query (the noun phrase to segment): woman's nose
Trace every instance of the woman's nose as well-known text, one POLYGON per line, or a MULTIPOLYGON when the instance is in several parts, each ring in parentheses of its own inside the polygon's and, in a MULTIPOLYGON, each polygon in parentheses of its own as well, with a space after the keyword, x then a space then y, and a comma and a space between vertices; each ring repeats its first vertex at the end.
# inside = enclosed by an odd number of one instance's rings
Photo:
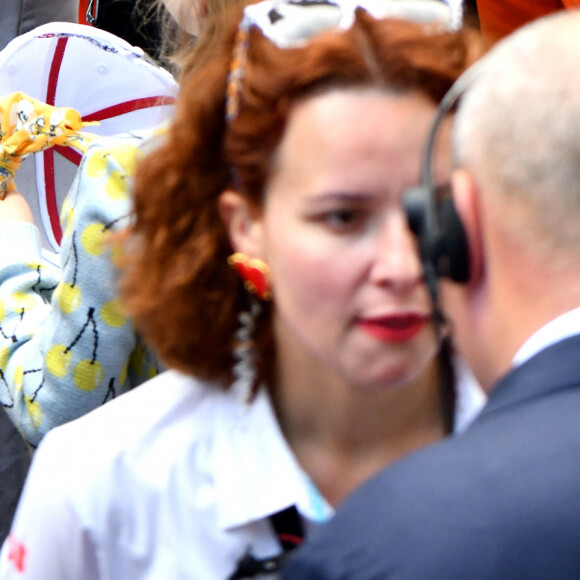
POLYGON ((405 214, 402 210, 394 212, 385 219, 380 227, 375 248, 376 252, 371 274, 371 280, 378 285, 387 286, 397 291, 406 291, 423 282, 423 273, 416 240, 409 228, 405 214))

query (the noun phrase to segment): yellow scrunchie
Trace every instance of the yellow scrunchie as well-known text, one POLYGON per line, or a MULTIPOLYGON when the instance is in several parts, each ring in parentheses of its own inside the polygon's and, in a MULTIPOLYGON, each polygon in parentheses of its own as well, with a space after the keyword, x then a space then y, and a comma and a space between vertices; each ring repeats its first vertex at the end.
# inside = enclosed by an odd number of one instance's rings
POLYGON ((29 155, 43 150, 55 145, 71 146, 83 153, 96 135, 80 131, 84 126, 99 124, 83 122, 79 113, 71 108, 51 106, 32 98, 21 92, 17 92, 0 97, 0 199, 4 198, 6 192, 14 189, 13 179, 23 159, 29 155))

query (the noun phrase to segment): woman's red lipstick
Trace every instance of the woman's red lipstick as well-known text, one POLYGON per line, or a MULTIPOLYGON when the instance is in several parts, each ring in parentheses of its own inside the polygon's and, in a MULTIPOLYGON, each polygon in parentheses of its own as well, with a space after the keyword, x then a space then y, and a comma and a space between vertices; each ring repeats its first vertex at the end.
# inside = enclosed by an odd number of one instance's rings
POLYGON ((417 314, 403 314, 401 315, 393 315, 371 318, 359 319, 358 324, 362 329, 371 335, 381 340, 388 342, 404 342, 410 340, 420 333, 430 320, 428 316, 417 314))

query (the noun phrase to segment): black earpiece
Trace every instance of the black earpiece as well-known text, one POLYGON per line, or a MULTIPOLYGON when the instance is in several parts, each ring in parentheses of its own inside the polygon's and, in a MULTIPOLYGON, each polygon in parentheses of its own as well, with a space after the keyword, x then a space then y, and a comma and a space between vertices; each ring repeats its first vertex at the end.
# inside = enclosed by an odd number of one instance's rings
POLYGON ((410 229, 417 239, 425 280, 433 301, 437 303, 438 278, 445 277, 459 283, 466 283, 470 277, 469 251, 466 234, 453 202, 450 185, 437 188, 433 182, 432 165, 435 142, 441 124, 473 79, 480 71, 480 66, 474 65, 458 79, 442 99, 435 118, 428 135, 423 154, 420 185, 404 190, 402 201, 410 229))
POLYGON ((466 234, 452 199, 450 187, 432 188, 422 185, 406 189, 403 196, 403 204, 409 226, 412 232, 417 238, 419 242, 419 251, 426 281, 428 284, 437 284, 438 278, 445 277, 459 283, 467 283, 470 275, 469 252, 466 234))

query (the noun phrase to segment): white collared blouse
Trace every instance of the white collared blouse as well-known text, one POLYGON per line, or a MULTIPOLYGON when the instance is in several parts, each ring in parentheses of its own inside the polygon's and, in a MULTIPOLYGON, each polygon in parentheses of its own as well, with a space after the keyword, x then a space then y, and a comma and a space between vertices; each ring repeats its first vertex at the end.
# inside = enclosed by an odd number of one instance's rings
POLYGON ((36 455, 10 535, 0 554, 0 579, 165 580, 226 580, 235 569, 237 560, 249 549, 256 558, 267 558, 281 551, 268 519, 269 515, 295 504, 308 529, 332 516, 333 511, 298 464, 280 430, 266 390, 262 388, 252 405, 241 405, 227 391, 170 370, 82 418, 52 430, 44 439, 36 455))

